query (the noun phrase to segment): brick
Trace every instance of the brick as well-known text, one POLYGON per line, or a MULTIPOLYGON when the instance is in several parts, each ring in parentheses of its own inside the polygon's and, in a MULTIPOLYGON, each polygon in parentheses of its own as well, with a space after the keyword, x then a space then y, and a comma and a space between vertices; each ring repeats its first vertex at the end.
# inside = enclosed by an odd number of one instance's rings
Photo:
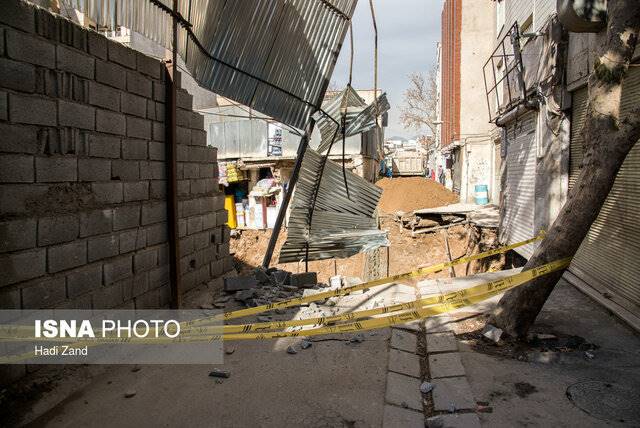
POLYGON ((130 137, 146 139, 151 139, 151 121, 131 116, 126 116, 126 135, 130 137))
POLYGON ((95 197, 96 202, 100 203, 109 204, 119 203, 123 201, 123 184, 118 182, 107 182, 105 183, 91 183, 91 189, 95 197))
POLYGON ((422 399, 420 389, 419 390, 421 382, 419 379, 388 371, 385 398, 386 402, 392 404, 406 408, 410 408, 415 410, 422 411, 422 399))
POLYGON ((457 342, 452 332, 446 332, 442 333, 437 333, 427 334, 426 337, 427 353, 447 352, 453 352, 458 351, 458 347, 457 342))
POLYGON ((115 111, 120 111, 120 106, 121 93, 119 90, 106 85, 101 84, 94 81, 89 81, 89 104, 115 111))
POLYGON ((91 158, 87 159, 78 159, 78 181, 109 181, 111 177, 111 161, 107 159, 91 158))
POLYGON ((167 206, 165 202, 160 202, 156 203, 146 204, 142 206, 142 215, 141 224, 146 225, 166 221, 167 217, 167 206))
POLYGON ((113 160, 112 163, 111 177, 113 181, 114 180, 131 181, 140 179, 140 166, 137 161, 127 160, 113 160))
POLYGON ((3 272, 0 276, 0 286, 3 286, 27 280, 46 274, 46 252, 44 248, 16 253, 8 254, 0 256, 0 272, 3 272))
POLYGON ((135 72, 129 72, 126 73, 127 86, 127 90, 132 93, 148 98, 152 98, 152 81, 147 77, 142 74, 135 72))
POLYGON ((88 31, 88 52, 92 55, 97 57, 101 59, 107 59, 107 49, 108 39, 102 35, 97 33, 93 31, 88 31))
POLYGON ((132 69, 136 69, 136 51, 114 41, 110 41, 108 44, 108 57, 110 61, 120 64, 128 68, 132 69))
POLYGON ((124 201, 127 202, 132 201, 149 200, 149 183, 146 181, 142 181, 140 182, 130 182, 124 183, 124 201))
POLYGON ((36 182, 58 182, 77 181, 77 158, 73 157, 63 157, 57 156, 55 157, 36 157, 35 161, 36 165, 36 182))
POLYGON ((54 306, 64 301, 66 297, 65 276, 58 277, 49 277, 32 282, 23 286, 22 291, 22 305, 24 309, 41 309, 54 306))
POLYGON ((390 344, 391 347, 404 351, 412 353, 415 353, 417 348, 417 338, 415 334, 409 332, 393 328, 392 333, 390 344))
POLYGON ((96 125, 96 109, 87 105, 58 100, 58 117, 59 125, 90 130, 94 130, 96 125))
POLYGON ((147 227, 146 229, 147 237, 147 245, 154 245, 166 242, 168 237, 167 225, 165 221, 161 223, 157 223, 147 227))
POLYGON ((64 216, 46 217, 38 219, 38 225, 37 229, 38 233, 38 246, 44 246, 57 244, 74 240, 79 236, 79 219, 74 215, 66 215, 64 216))
POLYGON ((137 55, 137 70, 144 74, 148 75, 156 79, 160 79, 163 66, 159 60, 149 57, 143 54, 138 52, 137 55))
POLYGON ((91 265, 85 266, 69 272, 66 276, 67 293, 69 298, 73 298, 85 294, 101 287, 102 283, 102 263, 97 263, 91 265))
POLYGON ((2 76, 1 86, 4 88, 16 90, 16 91, 32 93, 35 89, 36 74, 34 66, 30 64, 11 60, 6 58, 0 58, 0 76, 2 76))
POLYGON ((158 254, 156 249, 152 249, 140 252, 139 252, 134 255, 134 272, 138 273, 149 270, 157 266, 158 260, 158 254))
POLYGON ((429 367, 432 378, 436 378, 456 376, 465 376, 465 371, 458 352, 452 352, 450 353, 435 354, 429 355, 429 367))
POLYGON ((456 410, 461 409, 466 409, 471 410, 475 409, 476 405, 471 388, 466 377, 450 377, 452 378, 435 379, 431 382, 434 384, 433 395, 434 409, 437 411, 448 411, 453 406, 456 410))
POLYGON ((0 215, 9 215, 24 214, 28 213, 31 208, 30 205, 45 196, 48 190, 48 186, 44 185, 39 185, 29 184, 23 185, 11 184, 9 185, 0 185, 0 215))
POLYGON ((121 206, 114 208, 114 230, 122 230, 140 226, 140 208, 139 204, 134 206, 121 206))
POLYGON ((151 141, 148 144, 148 151, 149 159, 154 160, 164 161, 166 154, 166 147, 164 143, 151 141))
POLYGON ((140 178, 143 179, 158 180, 162 180, 166 179, 167 175, 167 167, 165 162, 155 161, 151 162, 140 162, 140 178))
POLYGON ((411 353, 398 350, 391 348, 393 349, 389 349, 389 359, 388 370, 414 377, 419 378, 421 374, 420 371, 420 356, 411 353))
POLYGON ((122 155, 123 159, 140 159, 142 160, 147 159, 147 140, 129 139, 122 141, 122 155))
POLYGON ((17 28, 24 31, 32 33, 35 29, 35 21, 34 8, 25 2, 17 1, 2 2, 2 12, 0 15, 0 22, 9 26, 17 28))
POLYGON ((119 254, 119 239, 118 235, 105 235, 91 238, 88 239, 88 261, 92 262, 106 258, 115 256, 119 254))
POLYGON ((139 249, 146 247, 147 243, 146 237, 146 233, 145 229, 139 228, 138 229, 130 230, 120 233, 120 254, 124 254, 139 249))
POLYGON ((115 284, 103 287, 94 292, 92 296, 93 306, 94 309, 108 309, 116 307, 123 303, 124 299, 122 289, 122 284, 115 284))
POLYGON ((14 94, 9 94, 9 117, 12 122, 30 124, 56 126, 57 122, 57 110, 55 101, 33 96, 25 96, 14 94))
POLYGON ((126 135, 126 120, 124 115, 110 111, 98 109, 96 112, 95 122, 96 120, 95 129, 99 132, 104 132, 109 134, 122 135, 126 135))
POLYGON ((16 60, 33 64, 53 69, 55 68, 55 48, 53 44, 49 42, 31 35, 10 30, 6 32, 5 36, 6 40, 6 52, 8 57, 16 60))
POLYGON ((86 243, 83 239, 82 241, 76 241, 56 246, 47 247, 47 266, 49 274, 69 269, 83 265, 87 263, 87 247, 86 243))
POLYGON ((459 428, 481 428, 480 420, 477 414, 473 413, 455 413, 453 414, 443 414, 427 418, 426 423, 426 427, 436 427, 459 428))
POLYGON ((119 89, 126 90, 126 69, 114 63, 98 60, 95 65, 96 81, 119 89))
POLYGON ((0 222, 0 252, 7 252, 32 248, 36 246, 36 219, 19 219, 21 220, 16 220, 0 222))
POLYGON ((111 232, 113 223, 113 211, 110 209, 102 209, 79 213, 79 237, 85 237, 111 232))
POLYGON ((103 270, 104 276, 104 284, 106 285, 113 284, 114 282, 122 280, 132 276, 132 258, 131 254, 126 256, 122 256, 109 262, 104 264, 103 270))
POLYGON ((143 97, 133 94, 125 92, 121 92, 121 110, 123 113, 145 118, 147 117, 147 99, 143 97))
POLYGON ((121 141, 119 137, 97 134, 91 134, 89 137, 89 155, 93 157, 118 158, 120 157, 121 141))
POLYGON ((69 72, 88 79, 93 79, 95 74, 95 60, 91 57, 78 51, 59 44, 57 47, 57 53, 56 60, 58 69, 69 72))
POLYGON ((382 428, 396 428, 400 427, 407 428, 424 428, 425 426, 423 413, 409 409, 385 404, 384 406, 383 415, 382 428))
POLYGON ((5 154, 0 154, 0 182, 5 183, 34 183, 34 160, 33 156, 27 155, 5 154))

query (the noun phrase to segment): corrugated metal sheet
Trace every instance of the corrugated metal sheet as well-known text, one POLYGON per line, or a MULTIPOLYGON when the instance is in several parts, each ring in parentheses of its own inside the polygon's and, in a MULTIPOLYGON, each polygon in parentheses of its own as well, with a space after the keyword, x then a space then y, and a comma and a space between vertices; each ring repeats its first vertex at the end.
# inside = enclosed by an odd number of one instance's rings
MULTIPOLYGON (((640 214, 640 145, 636 144, 627 157, 617 176, 616 180, 597 218, 571 264, 570 271, 601 293, 608 293, 608 298, 640 317, 640 284, 637 280, 640 276, 640 214)), ((623 83, 623 92, 620 113, 625 114, 640 103, 640 68, 631 67, 628 76, 623 83)), ((571 154, 579 150, 582 155, 582 145, 580 141, 577 146, 571 148, 571 154)), ((573 109, 586 108, 586 98, 583 106, 576 105, 574 97, 573 109)))
POLYGON ((569 178, 569 189, 572 188, 581 170, 581 165, 583 158, 582 138, 580 133, 583 126, 586 114, 588 95, 588 88, 584 87, 577 90, 572 93, 571 135, 570 142, 569 178))
POLYGON ((324 161, 324 156, 308 148, 303 159, 300 175, 293 198, 286 241, 281 250, 279 258, 279 263, 305 260, 308 245, 309 260, 349 257, 359 252, 389 245, 385 232, 378 229, 374 213, 383 190, 347 170, 347 178, 349 193, 349 198, 344 185, 342 167, 330 160, 324 161), (311 214, 310 210, 316 188, 318 189, 315 208, 311 214), (319 188, 316 182, 321 177, 319 188))
MULTIPOLYGON (((204 54, 186 34, 184 28, 179 30, 178 51, 193 76, 202 86, 261 112, 283 123, 302 129, 311 113, 319 106, 349 25, 357 0, 260 0, 248 1, 190 0, 179 2, 179 12, 192 23, 191 29, 208 53, 204 54), (277 89, 263 82, 268 82, 282 89, 277 89)), ((170 47, 171 18, 167 14, 148 0, 65 0, 73 7, 85 13, 100 26, 112 28, 121 25, 140 33, 166 47, 170 47)), ((170 8, 172 0, 158 0, 170 8)))
MULTIPOLYGON (((502 224, 506 226, 501 228, 501 241, 511 244, 532 238, 537 233, 534 229, 535 194, 536 148, 535 123, 536 125, 537 112, 529 112, 506 128, 507 149, 506 164, 506 182, 504 198, 505 212, 502 224)), ((517 248, 516 251, 528 259, 532 254, 535 248, 535 243, 517 248)))

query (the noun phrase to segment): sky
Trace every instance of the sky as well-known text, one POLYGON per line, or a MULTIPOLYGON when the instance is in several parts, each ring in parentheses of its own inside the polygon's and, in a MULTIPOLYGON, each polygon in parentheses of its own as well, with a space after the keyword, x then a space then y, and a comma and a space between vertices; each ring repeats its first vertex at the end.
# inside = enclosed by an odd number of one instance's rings
MULTIPOLYGON (((388 126, 385 131, 385 137, 399 136, 407 138, 415 136, 419 132, 404 129, 399 119, 403 93, 408 85, 408 74, 415 72, 426 73, 436 62, 436 45, 441 35, 440 22, 442 6, 442 0, 374 0, 374 5, 378 30, 378 87, 386 92, 391 106, 388 126)), ((374 35, 369 0, 359 0, 352 21, 354 38, 353 85, 354 89, 372 89, 374 80, 374 35)), ((349 35, 347 34, 331 81, 340 88, 344 87, 348 81, 349 69, 349 35)))

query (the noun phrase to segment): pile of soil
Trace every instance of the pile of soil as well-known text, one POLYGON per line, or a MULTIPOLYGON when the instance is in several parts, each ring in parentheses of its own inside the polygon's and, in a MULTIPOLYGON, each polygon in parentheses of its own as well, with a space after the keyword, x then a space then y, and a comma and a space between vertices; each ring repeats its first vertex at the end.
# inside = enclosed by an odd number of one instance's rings
POLYGON ((384 190, 379 205, 380 209, 386 213, 392 214, 398 211, 410 212, 417 209, 432 208, 451 204, 459 202, 459 197, 440 184, 432 180, 421 177, 400 177, 396 178, 384 178, 375 183, 384 190))

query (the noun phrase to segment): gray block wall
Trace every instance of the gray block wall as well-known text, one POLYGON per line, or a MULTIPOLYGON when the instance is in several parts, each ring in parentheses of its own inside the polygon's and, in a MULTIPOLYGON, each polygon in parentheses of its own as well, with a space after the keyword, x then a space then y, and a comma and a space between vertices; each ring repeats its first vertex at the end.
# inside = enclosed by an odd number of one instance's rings
MULTIPOLYGON (((73 308, 154 308, 168 305, 170 297, 168 263, 164 105, 165 89, 163 64, 71 22, 15 0, 4 1, 0 15, 0 309, 73 308)), ((183 286, 186 291, 223 274, 232 268, 223 196, 218 189, 216 148, 207 147, 202 115, 192 111, 192 96, 180 88, 178 95, 178 156, 179 224, 183 286)))

